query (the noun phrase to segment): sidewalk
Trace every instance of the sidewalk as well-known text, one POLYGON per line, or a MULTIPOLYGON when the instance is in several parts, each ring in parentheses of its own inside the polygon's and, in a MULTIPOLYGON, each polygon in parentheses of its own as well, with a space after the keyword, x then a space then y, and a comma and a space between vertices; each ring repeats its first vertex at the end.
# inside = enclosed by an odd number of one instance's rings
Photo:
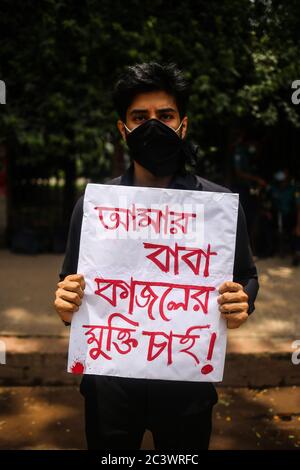
MULTIPOLYGON (((54 292, 63 257, 56 255, 42 255, 34 256, 16 255, 6 251, 0 251, 0 281, 1 289, 0 304, 1 340, 5 342, 7 353, 6 366, 0 366, 0 385, 65 385, 78 383, 78 378, 65 372, 69 329, 62 324, 53 309, 54 292)), ((300 385, 300 367, 291 363, 292 342, 300 339, 300 299, 298 294, 300 283, 300 268, 291 268, 289 259, 275 259, 258 260, 257 266, 259 271, 261 289, 256 304, 256 310, 244 326, 236 330, 229 330, 229 334, 224 381, 221 385, 239 387, 247 386, 254 387, 263 387, 283 385, 300 385)))
MULTIPOLYGON (((62 324, 53 309, 54 292, 62 260, 62 256, 42 255, 34 257, 16 255, 3 250, 0 254, 0 281, 1 289, 0 304, 1 340, 5 342, 7 353, 7 365, 0 365, 0 449, 85 449, 83 414, 83 400, 78 390, 79 377, 66 373, 66 365, 69 329, 62 324)), ((300 367, 291 363, 292 342, 300 338, 300 300, 298 293, 300 282, 300 269, 289 267, 289 260, 270 259, 258 261, 261 288, 253 316, 239 330, 229 330, 229 335, 224 380, 218 388, 219 402, 215 408, 211 449, 300 449, 300 367)), ((148 430, 144 437, 142 449, 153 449, 152 435, 148 430)))

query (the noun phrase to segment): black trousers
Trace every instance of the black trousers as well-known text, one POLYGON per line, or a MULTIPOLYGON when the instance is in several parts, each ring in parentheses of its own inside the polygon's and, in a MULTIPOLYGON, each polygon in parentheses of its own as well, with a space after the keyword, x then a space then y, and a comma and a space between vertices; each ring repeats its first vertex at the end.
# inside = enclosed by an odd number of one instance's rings
POLYGON ((144 433, 147 428, 152 432, 156 450, 180 450, 191 449, 204 450, 208 449, 212 424, 212 409, 218 398, 214 386, 210 383, 188 382, 157 380, 133 379, 115 377, 88 375, 84 375, 81 383, 80 390, 85 399, 85 414, 86 436, 88 449, 99 450, 122 449, 135 450, 140 448, 144 433))

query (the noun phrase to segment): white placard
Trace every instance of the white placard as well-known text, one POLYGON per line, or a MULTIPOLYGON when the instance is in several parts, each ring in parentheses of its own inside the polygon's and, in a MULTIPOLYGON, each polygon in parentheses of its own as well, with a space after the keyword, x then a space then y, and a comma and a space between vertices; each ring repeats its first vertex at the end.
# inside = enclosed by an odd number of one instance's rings
POLYGON ((208 381, 217 382, 222 380, 226 348, 226 324, 220 315, 217 302, 218 288, 223 282, 232 280, 238 208, 238 194, 156 188, 88 184, 85 193, 78 271, 85 276, 86 286, 83 301, 78 312, 74 314, 71 330, 68 365, 68 372, 125 377, 190 381, 208 381))

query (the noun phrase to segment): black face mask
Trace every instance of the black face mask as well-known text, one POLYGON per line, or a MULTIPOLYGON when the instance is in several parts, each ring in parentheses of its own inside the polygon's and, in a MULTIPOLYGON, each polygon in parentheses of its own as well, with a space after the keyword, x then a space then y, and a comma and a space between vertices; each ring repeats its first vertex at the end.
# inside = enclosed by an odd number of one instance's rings
POLYGON ((138 126, 127 135, 127 142, 130 152, 130 156, 148 170, 155 176, 167 176, 172 175, 184 167, 186 155, 184 142, 173 129, 156 119, 150 119, 138 126))

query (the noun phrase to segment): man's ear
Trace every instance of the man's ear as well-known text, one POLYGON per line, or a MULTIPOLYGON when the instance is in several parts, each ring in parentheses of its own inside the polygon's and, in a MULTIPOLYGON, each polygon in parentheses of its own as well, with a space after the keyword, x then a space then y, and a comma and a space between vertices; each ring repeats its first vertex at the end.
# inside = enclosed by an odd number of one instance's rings
POLYGON ((182 120, 182 127, 181 130, 182 128, 181 136, 183 140, 186 137, 188 124, 188 118, 186 115, 182 120))
POLYGON ((118 120, 117 122, 117 126, 120 133, 124 141, 125 140, 126 142, 126 133, 123 121, 122 120, 118 120))

